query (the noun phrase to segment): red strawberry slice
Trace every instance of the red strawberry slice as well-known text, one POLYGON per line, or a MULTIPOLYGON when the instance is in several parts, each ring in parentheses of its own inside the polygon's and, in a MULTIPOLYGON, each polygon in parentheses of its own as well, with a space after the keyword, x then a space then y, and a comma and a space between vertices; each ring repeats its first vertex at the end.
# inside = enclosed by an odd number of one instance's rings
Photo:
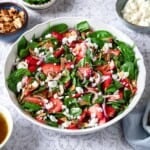
POLYGON ((108 78, 102 83, 102 87, 105 91, 112 83, 112 77, 110 75, 109 78, 108 78))
POLYGON ((106 112, 108 116, 109 118, 110 116, 110 118, 115 116, 116 112, 116 110, 111 106, 106 106, 106 112))
POLYGON ((88 67, 82 67, 78 68, 78 71, 85 77, 90 77, 92 74, 92 68, 88 67))
POLYGON ((100 66, 99 65, 96 69, 102 73, 104 75, 112 75, 112 73, 109 65, 107 63, 106 65, 100 66))
POLYGON ((101 125, 107 122, 107 118, 105 117, 103 117, 103 118, 99 120, 99 125, 101 125))
POLYGON ((104 116, 104 115, 100 106, 98 105, 100 104, 95 104, 89 108, 89 111, 91 115, 94 114, 96 114, 96 116, 100 121, 104 116))
POLYGON ((55 57, 59 57, 64 53, 64 49, 62 48, 57 49, 55 52, 54 50, 54 55, 55 57))
POLYGON ((57 32, 53 32, 51 33, 54 38, 55 38, 60 42, 61 42, 63 38, 63 34, 57 32))
POLYGON ((27 56, 25 60, 28 64, 28 65, 32 65, 37 66, 37 62, 40 60, 32 56, 27 56))
POLYGON ((49 113, 56 113, 61 111, 62 109, 62 104, 63 104, 61 100, 57 98, 50 98, 50 102, 54 103, 53 104, 53 107, 48 110, 49 113))
POLYGON ((42 106, 44 105, 44 103, 40 98, 31 96, 26 96, 28 97, 24 97, 24 101, 36 104, 42 106))
POLYGON ((37 66, 33 65, 30 66, 30 64, 28 68, 30 72, 35 72, 37 68, 37 66))
POLYGON ((41 117, 37 116, 35 119, 39 122, 45 124, 46 123, 44 119, 41 117))
POLYGON ((61 66, 59 65, 52 64, 48 63, 50 64, 43 64, 42 66, 42 70, 44 73, 44 74, 48 75, 48 73, 51 73, 49 72, 54 73, 59 73, 61 70, 61 66))
POLYGON ((72 62, 69 62, 65 63, 65 68, 69 70, 73 69, 74 67, 74 63, 72 62))
POLYGON ((77 125, 78 124, 72 123, 66 128, 69 129, 74 130, 79 129, 77 125))

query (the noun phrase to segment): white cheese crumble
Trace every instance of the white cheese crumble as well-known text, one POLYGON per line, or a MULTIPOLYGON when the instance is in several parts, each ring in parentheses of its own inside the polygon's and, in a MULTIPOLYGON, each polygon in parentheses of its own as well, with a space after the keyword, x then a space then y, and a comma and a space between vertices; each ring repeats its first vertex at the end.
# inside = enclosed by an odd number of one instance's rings
POLYGON ((123 14, 124 19, 125 19, 133 24, 135 24, 141 26, 150 26, 150 1, 148 0, 128 0, 122 12, 123 14))
POLYGON ((97 49, 98 47, 99 46, 95 43, 92 43, 90 38, 87 38, 85 41, 87 46, 90 48, 94 48, 97 49))
POLYGON ((48 85, 49 89, 57 87, 57 81, 48 81, 48 85))
POLYGON ((77 94, 78 92, 79 94, 85 92, 82 90, 84 89, 80 87, 76 87, 77 94))
POLYGON ((57 122, 58 121, 55 116, 51 115, 49 115, 50 120, 53 122, 57 122))
POLYGON ((46 104, 45 103, 45 107, 47 110, 52 108, 53 107, 53 103, 51 102, 46 104))
POLYGON ((28 67, 28 66, 27 62, 23 61, 22 61, 18 63, 17 68, 17 69, 21 69, 22 68, 27 69, 28 67))
POLYGON ((17 83, 17 92, 20 92, 23 86, 22 82, 21 81, 17 83))
POLYGON ((69 38, 65 37, 63 38, 62 41, 63 44, 72 43, 72 42, 77 40, 77 35, 73 35, 71 36, 67 37, 69 38))
POLYGON ((102 50, 104 53, 108 53, 109 49, 112 48, 112 43, 105 43, 103 47, 102 46, 102 50))
POLYGON ((52 35, 50 33, 46 35, 45 38, 51 38, 52 35))
POLYGON ((67 128, 71 123, 71 121, 65 121, 65 122, 61 124, 60 128, 67 128))
POLYGON ((53 47, 50 47, 49 50, 51 54, 52 54, 54 50, 53 47))
POLYGON ((37 81, 33 81, 32 83, 32 87, 35 88, 36 88, 40 85, 39 84, 37 81))
POLYGON ((119 78, 120 79, 124 79, 128 77, 129 76, 129 72, 125 72, 121 71, 122 72, 118 72, 117 74, 119 78))

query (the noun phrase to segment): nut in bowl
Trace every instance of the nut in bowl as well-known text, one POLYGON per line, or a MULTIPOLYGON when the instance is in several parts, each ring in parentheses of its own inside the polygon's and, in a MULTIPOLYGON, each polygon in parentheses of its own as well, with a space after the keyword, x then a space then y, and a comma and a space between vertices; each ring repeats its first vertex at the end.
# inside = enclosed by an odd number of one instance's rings
POLYGON ((139 101, 145 86, 146 73, 143 58, 139 51, 131 39, 121 32, 107 25, 101 23, 97 23, 93 20, 78 18, 59 18, 44 23, 37 26, 27 32, 14 43, 8 56, 6 61, 4 74, 6 81, 6 87, 12 101, 17 109, 22 115, 35 124, 59 132, 70 134, 85 134, 95 132, 111 125, 118 121, 128 114, 135 106, 139 101))
POLYGON ((27 25, 28 19, 28 15, 25 9, 21 6, 17 4, 10 2, 6 2, 4 3, 0 3, 0 36, 3 37, 8 35, 11 36, 9 35, 14 35, 20 33, 21 33, 22 29, 23 31, 27 25))

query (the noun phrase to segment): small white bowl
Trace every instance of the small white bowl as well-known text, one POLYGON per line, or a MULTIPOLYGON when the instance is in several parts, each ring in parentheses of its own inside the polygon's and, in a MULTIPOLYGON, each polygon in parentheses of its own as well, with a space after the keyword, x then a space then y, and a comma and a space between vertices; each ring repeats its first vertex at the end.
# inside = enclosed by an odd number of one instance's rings
POLYGON ((13 65, 15 61, 17 53, 17 45, 21 38, 24 36, 30 41, 34 35, 38 38, 42 33, 50 25, 48 24, 54 25, 60 23, 65 23, 71 28, 72 28, 78 23, 82 21, 87 20, 91 26, 94 30, 106 30, 110 32, 118 39, 127 43, 132 46, 135 45, 133 41, 126 35, 120 31, 108 25, 104 24, 100 21, 97 21, 93 19, 82 18, 76 17, 62 17, 64 18, 59 18, 51 20, 48 21, 38 25, 23 34, 22 35, 12 46, 7 57, 4 67, 5 86, 9 96, 14 105, 20 114, 21 114, 27 119, 33 123, 44 128, 62 133, 69 135, 81 135, 96 132, 109 126, 117 122, 127 115, 128 113, 132 111, 138 102, 139 102, 145 87, 146 73, 144 62, 143 58, 140 52, 136 46, 134 46, 134 49, 135 55, 138 61, 137 60, 139 71, 139 73, 137 81, 137 91, 135 95, 132 99, 128 107, 121 114, 117 116, 113 119, 102 125, 95 127, 86 129, 72 130, 56 128, 37 122, 36 120, 24 112, 20 107, 16 98, 15 94, 11 91, 8 88, 6 80, 11 71, 13 65))
POLYGON ((50 0, 49 2, 42 4, 39 5, 35 4, 30 4, 26 2, 23 0, 22 1, 22 3, 26 6, 30 8, 37 9, 45 9, 51 6, 56 0, 50 0))
POLYGON ((0 149, 2 149, 9 139, 12 133, 13 127, 13 121, 9 111, 4 107, 5 106, 0 105, 0 112, 4 117, 7 123, 8 127, 8 132, 6 137, 2 143, 0 145, 0 149))

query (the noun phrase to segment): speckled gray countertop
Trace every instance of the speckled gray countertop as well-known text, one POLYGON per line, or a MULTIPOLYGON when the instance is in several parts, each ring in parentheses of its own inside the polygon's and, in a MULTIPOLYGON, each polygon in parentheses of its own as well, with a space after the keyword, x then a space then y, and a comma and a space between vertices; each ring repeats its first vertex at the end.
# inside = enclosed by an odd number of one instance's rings
MULTIPOLYGON (((106 129, 96 133, 88 135, 80 136, 66 136, 61 134, 55 133, 50 131, 36 126, 31 123, 23 118, 14 108, 10 102, 4 90, 3 83, 4 82, 0 82, 0 103, 10 109, 14 122, 14 129, 11 137, 9 141, 3 150, 111 150, 133 150, 127 143, 124 138, 121 127, 120 122, 106 129)), ((29 15, 29 23, 28 28, 30 28, 37 24, 45 21, 52 18, 68 16, 81 16, 86 17, 93 18, 98 21, 111 25, 121 30, 131 37, 135 42, 144 56, 145 62, 147 69, 147 79, 150 75, 149 71, 150 67, 150 53, 149 49, 150 37, 149 35, 137 33, 130 30, 121 23, 115 11, 115 0, 56 0, 56 3, 51 7, 49 9, 36 11, 27 8, 29 15)), ((1 69, 3 68, 3 64, 6 56, 12 43, 13 42, 6 42, 1 39, 0 44, 0 59, 1 69)), ((150 81, 147 80, 145 91, 143 98, 144 99, 148 98, 148 96, 150 81)), ((138 106, 142 105, 142 99, 140 103, 138 106)), ((2 73, 0 73, 0 78, 2 78, 2 73)), ((10 0, 17 2, 19 0, 10 0)))

